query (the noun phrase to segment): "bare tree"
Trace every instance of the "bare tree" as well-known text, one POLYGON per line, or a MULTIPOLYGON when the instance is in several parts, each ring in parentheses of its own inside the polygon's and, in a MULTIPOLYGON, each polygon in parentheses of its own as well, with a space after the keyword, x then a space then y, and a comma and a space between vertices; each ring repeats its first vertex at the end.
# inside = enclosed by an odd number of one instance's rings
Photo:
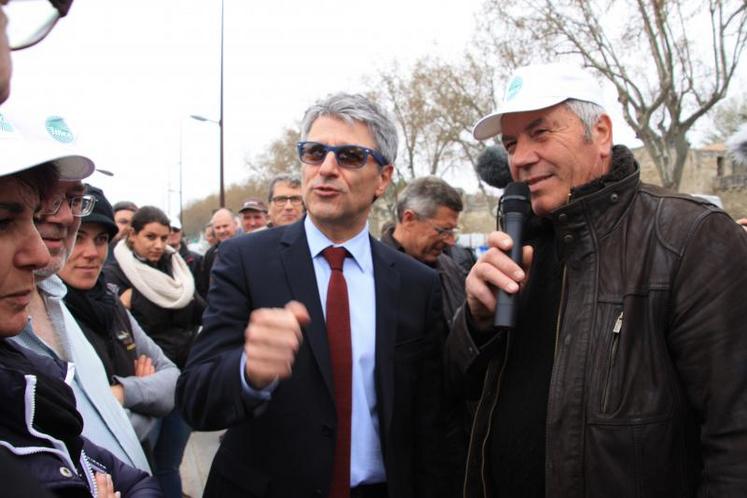
POLYGON ((537 47, 543 57, 569 55, 579 57, 615 86, 626 122, 634 129, 654 162, 665 187, 677 190, 690 145, 686 135, 696 122, 724 97, 741 58, 747 39, 747 2, 740 0, 520 0, 513 2, 487 0, 486 19, 494 24, 483 24, 495 39, 494 46, 509 54, 513 45, 524 54, 529 46, 537 47))
POLYGON ((273 140, 267 149, 256 157, 250 157, 245 160, 247 166, 251 171, 251 177, 260 181, 267 181, 273 177, 282 174, 298 174, 300 166, 297 156, 296 145, 300 138, 300 133, 297 129, 285 128, 277 139, 273 140))
POLYGON ((453 157, 454 132, 442 118, 442 112, 434 98, 435 72, 440 62, 424 57, 416 62, 411 71, 405 73, 396 64, 378 74, 378 80, 370 84, 378 89, 372 96, 391 110, 402 139, 401 150, 396 166, 398 175, 406 181, 421 175, 443 175, 453 157))
POLYGON ((706 135, 707 140, 712 143, 722 143, 726 141, 728 137, 735 133, 740 125, 747 122, 747 92, 740 95, 736 95, 723 101, 716 106, 710 114, 710 121, 706 135))
POLYGON ((466 53, 462 62, 454 64, 430 57, 422 58, 415 63, 411 71, 405 73, 396 65, 380 73, 375 81, 369 81, 369 85, 378 89, 373 96, 392 110, 402 138, 398 175, 406 181, 417 176, 426 174, 442 176, 449 172, 462 175, 472 175, 478 154, 486 145, 472 139, 471 128, 478 119, 492 110, 495 104, 493 89, 495 70, 493 65, 473 54, 466 53))

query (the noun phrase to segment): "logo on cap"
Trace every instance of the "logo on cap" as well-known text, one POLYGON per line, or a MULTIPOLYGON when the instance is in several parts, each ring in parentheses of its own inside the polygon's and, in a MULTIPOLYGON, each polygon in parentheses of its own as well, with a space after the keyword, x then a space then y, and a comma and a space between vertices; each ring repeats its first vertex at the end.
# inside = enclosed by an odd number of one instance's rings
POLYGON ((62 117, 56 116, 52 116, 46 119, 46 128, 51 137, 57 141, 64 144, 68 144, 74 142, 74 135, 62 117))
POLYGON ((14 129, 10 122, 7 120, 3 114, 0 114, 0 131, 8 133, 13 133, 14 129))
POLYGON ((522 87, 523 85, 523 80, 521 76, 516 76, 507 87, 505 99, 507 101, 513 99, 522 87))

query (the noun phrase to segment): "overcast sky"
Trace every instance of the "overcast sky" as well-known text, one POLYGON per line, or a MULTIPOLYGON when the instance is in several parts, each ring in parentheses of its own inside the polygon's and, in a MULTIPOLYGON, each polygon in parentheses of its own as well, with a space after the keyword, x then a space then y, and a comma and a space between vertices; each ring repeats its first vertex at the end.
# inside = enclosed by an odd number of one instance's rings
MULTIPOLYGON (((218 191, 218 125, 188 118, 193 114, 216 120, 219 116, 220 1, 216 0, 75 0, 70 13, 40 45, 14 54, 14 74, 11 100, 7 101, 7 110, 63 114, 79 137, 80 145, 100 167, 115 172, 113 179, 97 174, 90 181, 102 187, 112 201, 129 199, 141 204, 155 204, 175 215, 178 208, 178 163, 182 156, 184 201, 218 191)), ((240 181, 249 175, 243 158, 260 153, 286 126, 295 126, 307 106, 329 92, 365 90, 361 79, 396 60, 405 65, 426 54, 437 54, 452 60, 460 54, 471 37, 480 0, 451 1, 433 0, 380 0, 364 8, 361 3, 341 0, 252 2, 245 0, 225 0, 225 155, 226 185, 240 181)))
MULTIPOLYGON (((101 168, 115 172, 113 179, 97 173, 89 181, 103 188, 112 202, 125 199, 161 207, 171 215, 178 214, 179 166, 181 157, 184 203, 218 191, 219 129, 214 122, 200 122, 188 117, 193 114, 217 121, 219 117, 220 63, 220 0, 75 0, 70 13, 40 45, 14 54, 13 89, 6 110, 64 115, 78 137, 81 147, 101 168)), ((482 0, 382 0, 368 4, 346 0, 321 0, 316 2, 225 0, 225 164, 226 186, 244 180, 250 175, 243 159, 259 154, 288 126, 295 126, 310 103, 334 91, 366 91, 363 79, 396 61, 404 68, 423 55, 437 55, 453 62, 460 56, 471 39, 482 0)), ((606 91, 618 141, 629 143, 632 137, 623 128, 611 86, 606 91)))

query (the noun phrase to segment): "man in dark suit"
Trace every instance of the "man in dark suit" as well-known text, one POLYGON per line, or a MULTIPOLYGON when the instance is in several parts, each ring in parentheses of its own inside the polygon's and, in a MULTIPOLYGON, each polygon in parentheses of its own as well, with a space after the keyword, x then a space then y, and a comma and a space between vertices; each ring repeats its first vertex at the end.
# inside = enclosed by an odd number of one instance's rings
POLYGON ((434 271, 369 237, 367 217, 374 200, 384 193, 390 182, 397 148, 396 128, 378 107, 360 95, 337 94, 310 107, 304 118, 298 151, 303 167, 303 199, 309 215, 297 223, 226 241, 215 264, 201 333, 178 385, 177 398, 190 425, 199 430, 228 429, 212 466, 204 496, 301 497, 431 497, 440 495, 442 418, 439 338, 444 327, 438 276, 434 271), (340 295, 340 263, 346 289, 340 295), (341 263, 327 253, 341 252, 341 263))

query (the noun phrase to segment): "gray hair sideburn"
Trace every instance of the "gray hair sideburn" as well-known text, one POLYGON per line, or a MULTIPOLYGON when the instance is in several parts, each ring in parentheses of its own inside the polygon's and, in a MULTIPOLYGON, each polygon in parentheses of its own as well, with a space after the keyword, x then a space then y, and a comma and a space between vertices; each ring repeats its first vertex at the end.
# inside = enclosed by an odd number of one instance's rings
POLYGON ((398 147, 398 136, 396 127, 387 113, 376 104, 361 94, 337 93, 317 102, 306 111, 301 126, 301 139, 306 140, 313 123, 320 117, 327 116, 338 119, 350 124, 356 121, 367 125, 376 143, 376 147, 390 164, 395 163, 398 147))
POLYGON ((601 116, 601 115, 606 113, 604 108, 594 103, 575 99, 569 99, 563 102, 580 120, 584 129, 584 138, 588 143, 592 138, 592 129, 601 116))

